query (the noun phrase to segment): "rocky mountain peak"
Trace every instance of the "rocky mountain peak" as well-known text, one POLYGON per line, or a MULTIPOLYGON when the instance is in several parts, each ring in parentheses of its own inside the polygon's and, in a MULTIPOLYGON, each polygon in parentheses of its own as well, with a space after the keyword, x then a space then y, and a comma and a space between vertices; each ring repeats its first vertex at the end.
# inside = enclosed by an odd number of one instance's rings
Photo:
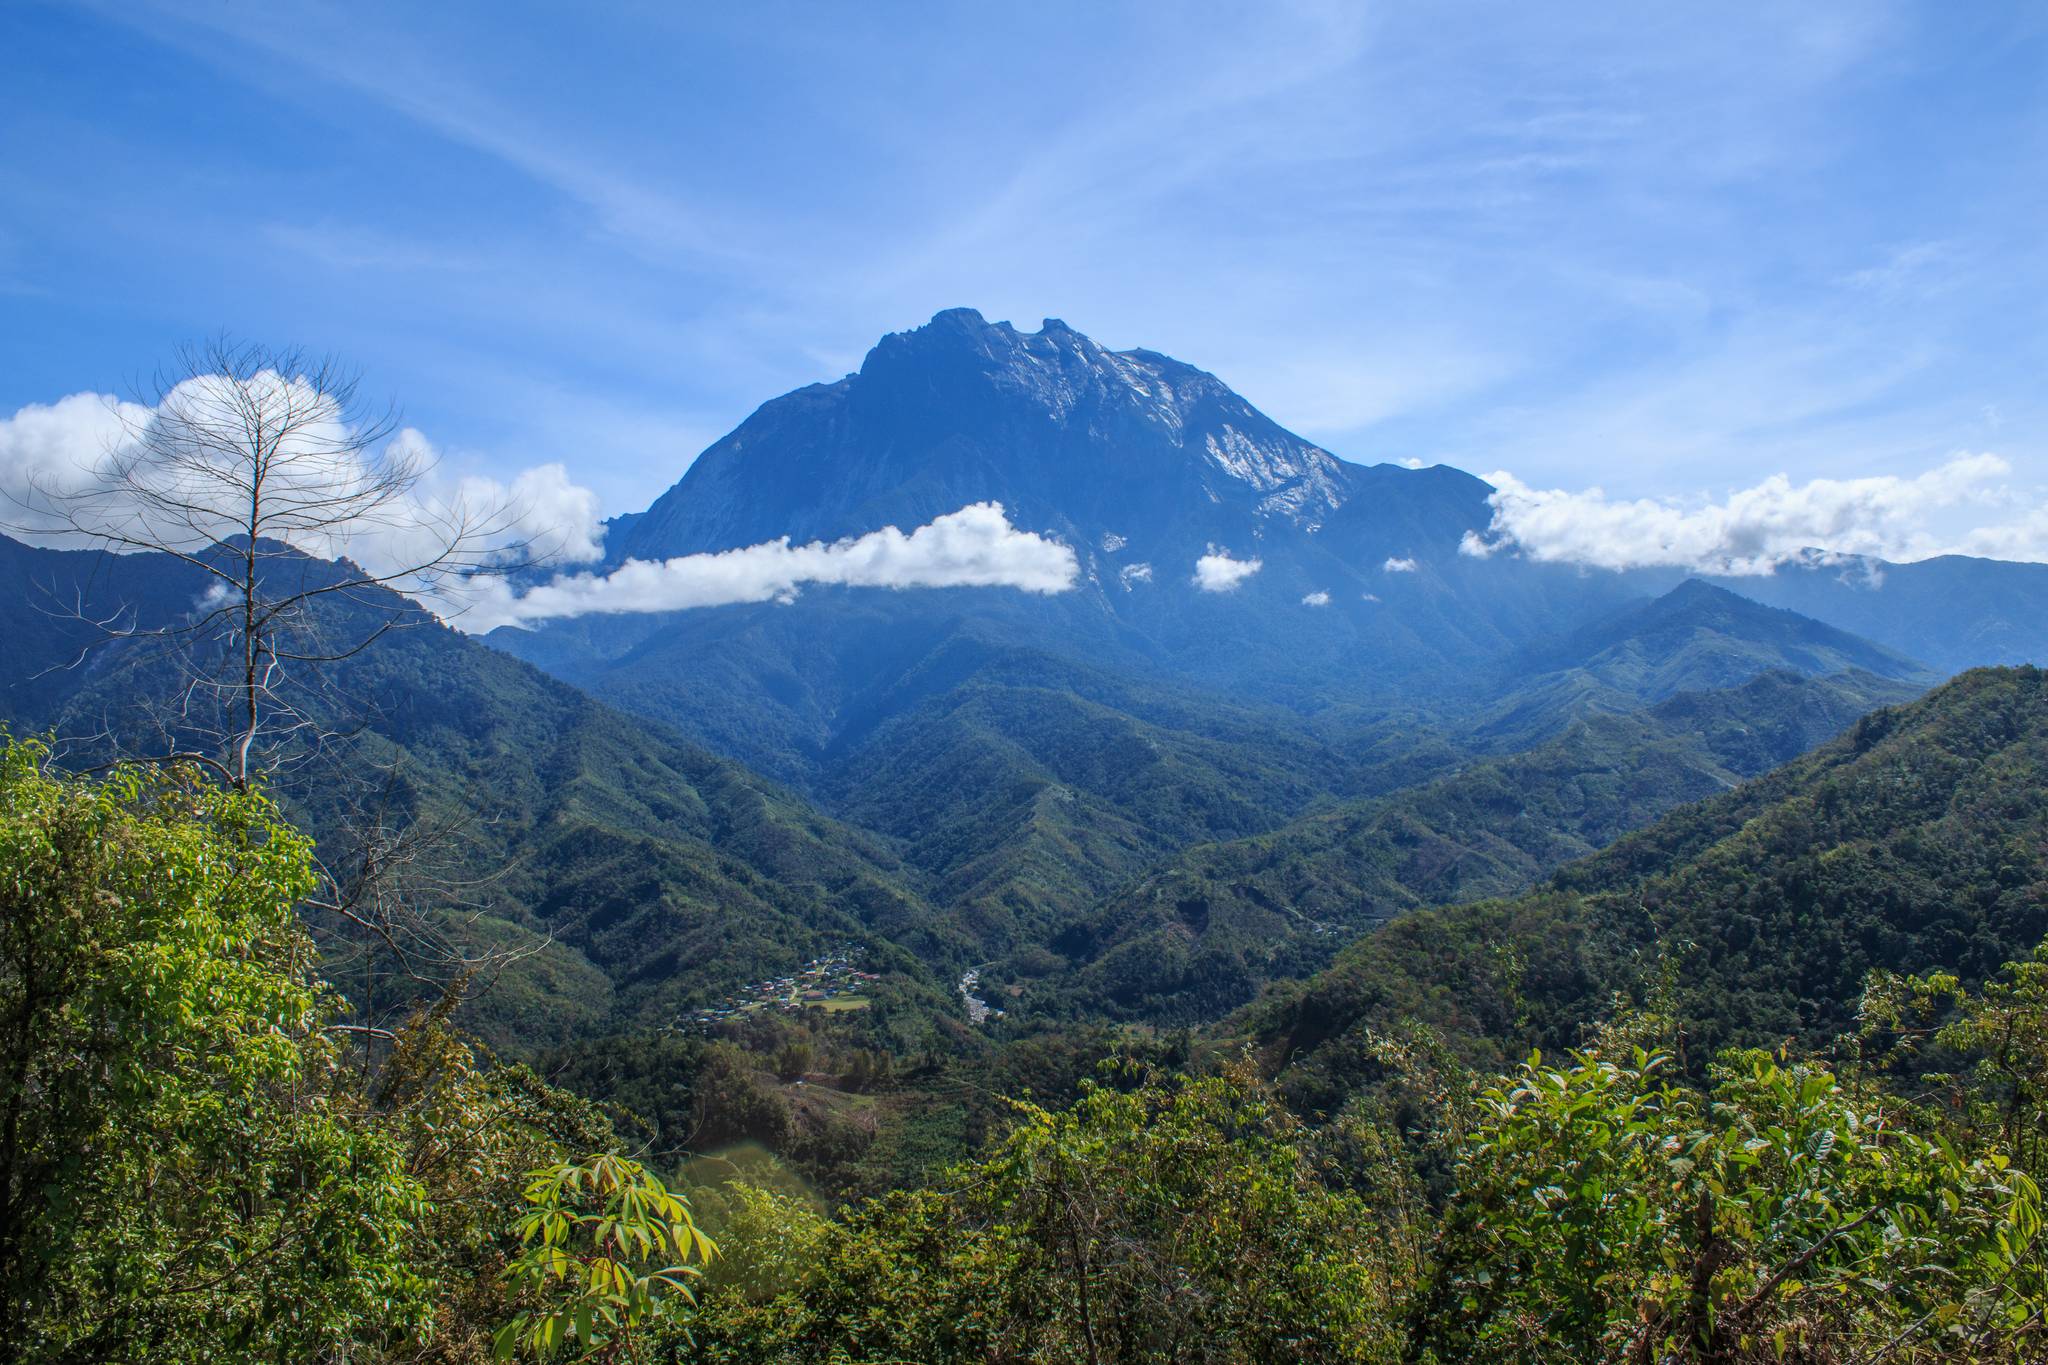
POLYGON ((1345 467, 1336 457, 1276 425, 1210 373, 1150 350, 1111 351, 1058 318, 1046 318, 1037 332, 1022 332, 1007 322, 990 323, 973 308, 940 311, 926 326, 885 337, 869 354, 857 378, 857 387, 878 391, 863 397, 918 400, 973 413, 991 402, 1014 409, 1014 418, 1040 417, 1058 427, 1078 427, 1112 447, 1103 453, 1112 463, 1142 447, 1152 459, 1172 452, 1195 461, 1225 497, 1234 483, 1257 498, 1261 512, 1313 525, 1345 501, 1345 467))
POLYGON ((977 501, 999 501, 1023 525, 1093 543, 1108 532, 1127 536, 1140 521, 1155 524, 1177 558, 1200 554, 1208 542, 1250 544, 1271 527, 1315 532, 1358 496, 1366 473, 1281 427, 1208 372, 1148 349, 1110 350, 1056 317, 1029 333, 968 308, 939 311, 923 326, 883 336, 853 375, 773 399, 706 453, 645 515, 621 523, 608 547, 614 555, 649 558, 750 544, 785 535, 801 540, 857 535, 884 525, 914 526, 977 501))

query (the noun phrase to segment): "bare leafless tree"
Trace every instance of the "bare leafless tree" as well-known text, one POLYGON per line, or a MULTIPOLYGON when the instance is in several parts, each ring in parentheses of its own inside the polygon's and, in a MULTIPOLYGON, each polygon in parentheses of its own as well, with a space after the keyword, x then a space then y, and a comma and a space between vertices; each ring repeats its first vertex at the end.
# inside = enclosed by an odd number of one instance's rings
POLYGON ((421 597, 447 609, 468 581, 531 557, 512 508, 434 493, 431 458, 422 443, 403 439, 394 410, 362 401, 359 374, 328 357, 222 339, 184 348, 121 413, 123 431, 81 482, 33 486, 15 500, 16 524, 43 539, 168 558, 196 572, 205 588, 188 610, 159 621, 69 607, 101 639, 150 664, 169 663, 163 695, 80 738, 127 761, 192 762, 240 789, 300 765, 318 771, 288 786, 319 784, 329 815, 322 852, 328 876, 308 907, 354 928, 358 947, 382 948, 406 975, 439 981, 497 968, 497 956, 465 952, 420 901, 442 902, 456 884, 437 855, 459 831, 394 816, 391 774, 362 759, 349 742, 367 720, 362 705, 341 694, 334 669, 390 632, 434 621, 421 597))
POLYGON ((26 505, 40 532, 119 553, 167 554, 203 575, 208 587, 193 612, 173 622, 121 623, 111 635, 164 645, 181 666, 184 687, 168 711, 170 733, 201 742, 174 751, 240 788, 305 745, 300 741, 331 723, 299 703, 302 695, 319 689, 322 668, 359 653, 388 631, 432 619, 415 602, 421 596, 445 599, 466 580, 517 558, 513 517, 507 508, 429 495, 430 459, 419 444, 394 440, 396 413, 361 402, 359 376, 330 358, 221 340, 181 350, 175 364, 157 373, 142 404, 123 410, 123 436, 78 488, 31 487, 26 505), (354 608, 347 612, 315 611, 329 597, 354 608))

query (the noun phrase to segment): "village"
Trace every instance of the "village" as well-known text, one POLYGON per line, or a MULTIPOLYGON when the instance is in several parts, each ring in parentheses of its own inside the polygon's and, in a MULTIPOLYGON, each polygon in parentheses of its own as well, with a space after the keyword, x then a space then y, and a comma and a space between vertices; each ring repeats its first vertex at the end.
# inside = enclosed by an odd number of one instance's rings
POLYGON ((831 954, 811 959, 794 973, 747 985, 714 1004, 690 1012, 671 1027, 678 1033, 708 1033, 719 1025, 770 1009, 791 1012, 812 1008, 841 1012, 865 1009, 871 1003, 864 992, 881 977, 860 967, 865 950, 850 946, 831 954))

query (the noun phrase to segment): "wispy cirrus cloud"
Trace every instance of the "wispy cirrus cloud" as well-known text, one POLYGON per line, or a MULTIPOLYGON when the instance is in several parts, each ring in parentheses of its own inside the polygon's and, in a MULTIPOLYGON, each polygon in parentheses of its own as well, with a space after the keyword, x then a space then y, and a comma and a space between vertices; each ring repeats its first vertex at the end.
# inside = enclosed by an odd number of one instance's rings
POLYGON ((1815 3, 1732 12, 1670 8, 1623 26, 1591 4, 1497 10, 1482 23, 1308 0, 1163 26, 1147 6, 963 8, 907 33, 852 9, 776 27, 699 9, 517 7, 519 23, 461 7, 295 0, 251 7, 99 3, 30 8, 15 29, 22 77, 0 100, 26 131, 6 169, 0 291, 37 294, 0 376, 8 407, 150 361, 164 320, 201 306, 251 332, 338 346, 398 377, 420 425, 458 449, 494 451, 500 478, 559 455, 618 509, 643 505, 761 399, 850 369, 878 335, 959 303, 1023 322, 1060 313, 1109 344, 1154 346, 1216 372, 1282 422, 1361 462, 1405 455, 1637 497, 1716 480, 1861 474, 1993 442, 2025 477, 2043 480, 2046 251, 2029 227, 2041 110, 2028 18, 1955 25, 1928 3, 1815 3), (139 73, 163 102, 215 110, 208 121, 162 121, 122 98, 139 73), (203 172, 155 186, 146 225, 122 197, 166 163, 203 172), (1958 71, 1995 99, 1947 101, 1958 71), (1898 195, 1900 175, 1925 175, 1942 194, 1898 195), (1030 101, 979 99, 989 85, 1033 91, 1030 101), (1228 276, 1228 297, 1184 283, 1228 276), (673 81, 679 51, 701 79, 673 81))

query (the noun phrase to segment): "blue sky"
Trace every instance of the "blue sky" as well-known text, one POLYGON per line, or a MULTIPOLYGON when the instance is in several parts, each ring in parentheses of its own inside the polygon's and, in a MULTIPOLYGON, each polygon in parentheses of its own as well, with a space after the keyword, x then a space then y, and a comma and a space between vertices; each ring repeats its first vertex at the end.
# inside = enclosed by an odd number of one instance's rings
POLYGON ((2048 359, 2048 10, 1990 5, 967 5, 157 5, 8 5, 0 13, 0 415, 79 391, 118 392, 180 340, 215 330, 342 351, 459 467, 500 474, 560 460, 614 512, 645 505, 705 446, 773 394, 853 368, 876 337, 958 304, 1027 326, 1056 315, 1110 345, 1155 347, 1217 372, 1278 420, 1353 460, 1422 459, 1626 498, 1724 491, 1766 478, 1918 477, 1961 451, 1999 454, 2017 487, 2048 484, 2042 380, 2048 359))

